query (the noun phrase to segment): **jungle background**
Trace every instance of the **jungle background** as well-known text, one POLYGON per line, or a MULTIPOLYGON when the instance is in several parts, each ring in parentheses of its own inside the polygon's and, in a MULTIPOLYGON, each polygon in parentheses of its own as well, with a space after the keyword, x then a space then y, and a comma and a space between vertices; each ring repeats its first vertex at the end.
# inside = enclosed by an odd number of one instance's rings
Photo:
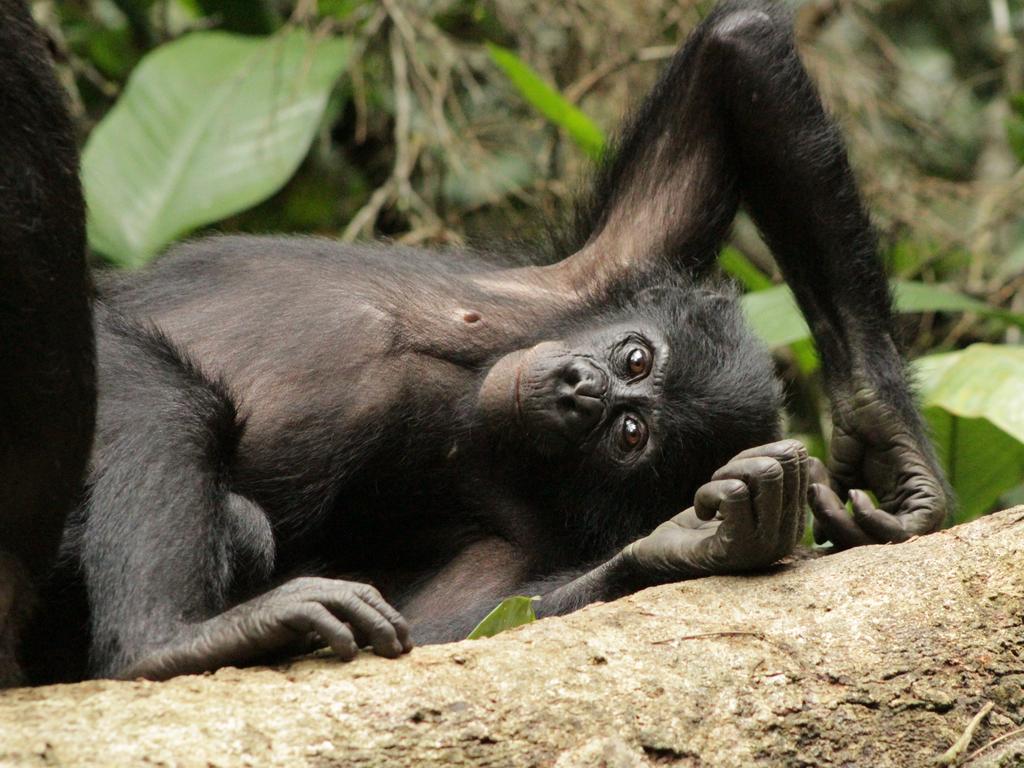
MULTIPOLYGON (((625 114, 649 88, 665 60, 714 3, 682 0, 46 0, 31 5, 48 35, 81 132, 90 242, 95 266, 138 269, 176 239, 212 231, 309 233, 347 239, 381 238, 433 247, 482 243, 529 255, 544 252, 625 114)), ((957 522, 1024 501, 1024 27, 1023 0, 810 0, 792 3, 802 56, 847 136, 853 163, 876 223, 901 320, 901 332, 941 460, 959 498, 957 522)), ((788 429, 822 456, 829 427, 809 333, 754 226, 742 215, 720 260, 721 271, 741 286, 750 322, 775 353, 788 388, 788 429)))

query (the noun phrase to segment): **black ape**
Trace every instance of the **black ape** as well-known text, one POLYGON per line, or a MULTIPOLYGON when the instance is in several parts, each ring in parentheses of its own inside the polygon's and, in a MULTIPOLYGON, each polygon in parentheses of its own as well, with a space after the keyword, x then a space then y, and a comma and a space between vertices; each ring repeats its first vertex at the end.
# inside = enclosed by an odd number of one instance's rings
POLYGON ((0 0, 0 688, 21 679, 15 654, 17 639, 34 603, 36 585, 46 573, 57 548, 66 512, 78 501, 92 435, 95 404, 92 333, 84 256, 85 213, 77 175, 77 152, 73 131, 46 53, 22 0, 0 0))
MULTIPOLYGON (((787 23, 769 2, 728 2, 708 17, 673 61, 632 124, 600 180, 578 251, 550 267, 496 268, 468 254, 347 246, 309 238, 218 238, 181 246, 150 269, 106 285, 99 314, 100 412, 89 498, 68 533, 67 548, 85 577, 91 613, 92 674, 161 678, 302 648, 313 634, 347 659, 363 644, 392 657, 418 642, 458 639, 499 599, 511 593, 542 594, 538 612, 550 616, 664 581, 765 566, 791 550, 800 535, 810 464, 797 442, 777 440, 778 390, 768 357, 743 329, 733 298, 702 282, 742 199, 762 228, 809 319, 822 355, 836 423, 833 451, 841 485, 871 487, 883 508, 863 504, 849 521, 831 490, 816 484, 812 497, 821 533, 842 545, 868 540, 898 540, 939 526, 946 499, 892 339, 889 294, 840 140, 797 57, 787 23)), ((48 634, 82 644, 56 626, 48 634)))

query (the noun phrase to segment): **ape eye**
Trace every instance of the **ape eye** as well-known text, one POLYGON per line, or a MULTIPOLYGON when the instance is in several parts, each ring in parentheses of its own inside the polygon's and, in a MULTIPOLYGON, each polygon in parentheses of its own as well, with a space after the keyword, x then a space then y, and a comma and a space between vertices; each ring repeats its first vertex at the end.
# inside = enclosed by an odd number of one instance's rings
POLYGON ((647 429, 645 424, 640 420, 633 416, 626 416, 623 420, 621 438, 622 444, 625 449, 631 451, 637 450, 645 445, 647 438, 647 429))
POLYGON ((627 354, 627 364, 630 375, 635 378, 644 376, 650 371, 651 358, 650 353, 645 349, 641 347, 635 347, 627 354))

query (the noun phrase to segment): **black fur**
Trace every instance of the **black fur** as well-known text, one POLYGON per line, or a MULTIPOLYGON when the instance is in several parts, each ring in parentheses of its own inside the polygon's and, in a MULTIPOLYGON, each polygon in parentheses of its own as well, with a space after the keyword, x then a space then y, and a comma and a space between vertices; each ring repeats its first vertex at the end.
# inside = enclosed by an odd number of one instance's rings
POLYGON ((85 260, 85 213, 77 175, 77 152, 73 129, 43 44, 22 0, 0 0, 0 299, 0 687, 20 680, 14 645, 35 602, 34 594, 56 552, 64 517, 79 497, 91 438, 95 404, 93 352, 85 260))
POLYGON ((924 440, 891 338, 889 297, 842 145, 795 53, 788 21, 774 3, 737 0, 720 4, 672 61, 602 172, 582 223, 578 251, 552 266, 510 268, 468 252, 342 245, 322 239, 227 237, 182 244, 147 270, 106 280, 98 313, 100 410, 89 496, 69 527, 58 584, 71 602, 84 578, 92 637, 57 626, 61 612, 51 610, 36 636, 59 641, 40 657, 39 678, 106 675, 163 677, 259 659, 289 649, 313 629, 346 659, 359 641, 388 656, 408 648, 403 621, 360 583, 372 583, 407 616, 419 643, 457 639, 508 593, 543 594, 541 614, 557 614, 652 583, 652 576, 625 570, 618 550, 693 502, 694 491, 738 451, 777 438, 779 395, 770 360, 744 327, 734 297, 704 278, 742 199, 773 246, 816 335, 833 399, 864 387, 883 392, 911 433, 924 440), (620 347, 636 336, 655 361, 636 382, 622 378, 620 347), (648 439, 629 450, 615 430, 637 415, 648 439))

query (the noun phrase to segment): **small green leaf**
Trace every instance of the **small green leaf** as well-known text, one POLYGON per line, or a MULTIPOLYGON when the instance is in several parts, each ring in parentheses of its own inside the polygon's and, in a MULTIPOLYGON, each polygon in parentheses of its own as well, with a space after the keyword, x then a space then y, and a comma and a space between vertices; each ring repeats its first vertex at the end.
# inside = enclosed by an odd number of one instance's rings
POLYGON ((493 636, 508 629, 533 622, 536 618, 532 603, 535 598, 520 596, 514 596, 504 600, 495 608, 472 630, 466 639, 476 639, 493 636))
POLYGON ((140 266, 174 239, 194 229, 250 207, 276 192, 290 178, 308 151, 334 83, 347 64, 351 49, 350 40, 339 38, 316 41, 304 32, 294 30, 267 38, 244 37, 217 32, 194 32, 151 52, 132 73, 122 97, 91 135, 83 153, 82 174, 89 210, 88 228, 91 247, 122 266, 140 266))
POLYGON ((357 10, 370 0, 317 0, 318 13, 322 16, 332 16, 337 19, 342 21, 346 20, 357 10))
POLYGON ((1015 115, 1008 118, 1005 124, 1007 140, 1018 161, 1024 164, 1024 118, 1015 115))
POLYGON ((547 83, 512 51, 492 43, 487 43, 487 49, 492 60, 505 74, 526 101, 551 122, 566 130, 575 143, 593 159, 599 159, 605 146, 605 140, 601 131, 588 116, 568 101, 554 88, 547 83))

